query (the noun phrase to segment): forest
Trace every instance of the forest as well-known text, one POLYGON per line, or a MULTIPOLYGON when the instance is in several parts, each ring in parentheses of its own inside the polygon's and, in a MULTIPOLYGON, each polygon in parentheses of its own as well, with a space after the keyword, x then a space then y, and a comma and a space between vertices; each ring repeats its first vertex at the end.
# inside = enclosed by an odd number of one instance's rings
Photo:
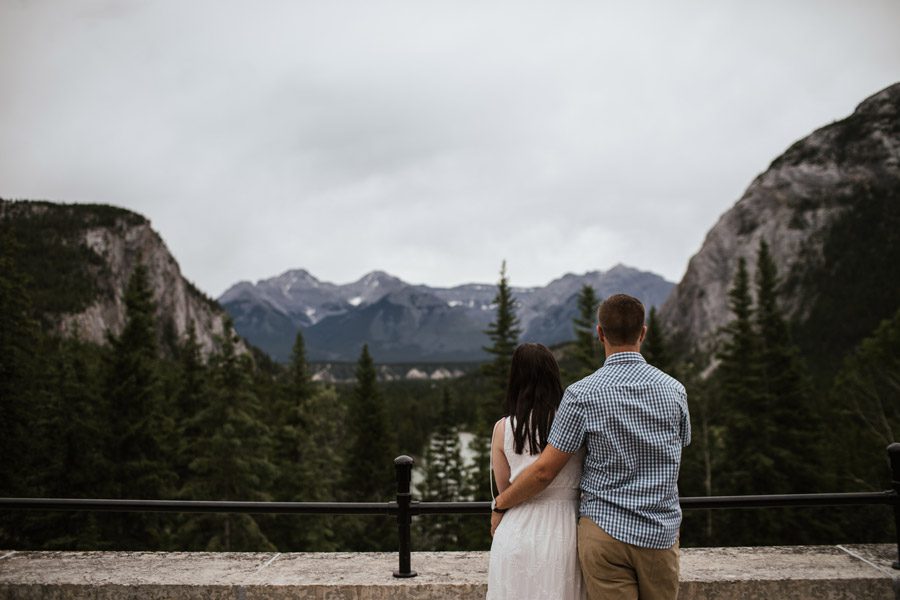
MULTIPOLYGON (((361 348, 353 382, 327 385, 312 380, 302 335, 297 336, 290 363, 280 365, 255 349, 245 350, 227 320, 216 352, 204 358, 192 330, 183 340, 161 339, 155 318, 155 302, 144 265, 136 266, 125 290, 126 324, 122 332, 101 345, 52 334, 12 228, 0 234, 0 491, 2 497, 109 498, 290 501, 385 501, 394 494, 393 458, 402 453, 415 456, 420 477, 415 496, 422 500, 490 500, 488 471, 489 431, 501 415, 510 357, 520 339, 515 300, 504 266, 497 285, 495 317, 488 330, 490 360, 463 377, 444 381, 379 381, 368 348, 361 348), (464 462, 460 431, 472 434, 468 452, 475 460, 464 462)), ((642 352, 650 363, 680 379, 687 386, 694 441, 684 452, 680 480, 681 496, 874 491, 890 488, 885 449, 900 426, 900 311, 879 322, 866 338, 836 355, 797 337, 804 330, 784 317, 779 295, 784 286, 765 242, 760 243, 752 272, 741 259, 728 298, 732 317, 711 354, 679 352, 652 309, 642 352)), ((0 511, 0 547, 23 549, 227 550, 332 551, 394 550, 397 530, 391 518, 378 517, 0 511)), ((684 546, 792 544, 891 541, 893 520, 887 507, 685 512, 681 539, 684 546)), ((414 519, 414 549, 487 549, 490 544, 487 516, 424 516, 414 519)), ((579 293, 579 316, 573 323, 572 342, 554 347, 567 385, 602 365, 602 351, 594 337, 595 311, 601 299, 587 286, 579 293)))

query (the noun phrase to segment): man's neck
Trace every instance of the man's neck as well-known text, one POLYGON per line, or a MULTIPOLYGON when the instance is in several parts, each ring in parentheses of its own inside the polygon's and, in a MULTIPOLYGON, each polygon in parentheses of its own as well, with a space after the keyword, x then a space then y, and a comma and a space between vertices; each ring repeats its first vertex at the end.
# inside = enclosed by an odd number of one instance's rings
POLYGON ((625 352, 635 352, 640 353, 640 344, 636 345, 622 346, 606 346, 604 347, 606 357, 608 358, 614 354, 625 352))

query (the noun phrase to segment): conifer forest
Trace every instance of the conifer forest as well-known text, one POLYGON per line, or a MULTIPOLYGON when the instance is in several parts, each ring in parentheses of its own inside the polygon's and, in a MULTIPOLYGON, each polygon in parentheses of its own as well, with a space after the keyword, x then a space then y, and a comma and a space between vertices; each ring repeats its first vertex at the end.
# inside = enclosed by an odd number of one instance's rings
MULTIPOLYGON (((275 363, 264 354, 242 344, 228 321, 215 351, 205 357, 192 330, 182 339, 161 339, 154 321, 155 300, 143 266, 135 268, 125 290, 126 322, 122 332, 100 345, 49 333, 17 253, 14 231, 4 230, 0 255, 0 497, 299 501, 388 501, 395 492, 393 458, 404 453, 416 457, 415 497, 423 501, 489 500, 489 438, 493 423, 501 416, 510 357, 521 336, 514 297, 504 265, 497 286, 487 363, 461 377, 444 381, 380 381, 368 347, 361 347, 353 382, 329 384, 313 381, 302 335, 297 336, 289 364, 275 363)), ((781 279, 765 242, 760 243, 752 272, 741 258, 728 297, 731 321, 721 332, 714 354, 688 354, 667 334, 654 309, 647 313, 649 332, 642 351, 650 363, 680 379, 687 386, 694 441, 684 452, 680 482, 682 496, 874 491, 890 487, 885 448, 900 427, 900 311, 878 324, 862 342, 841 350, 840 360, 803 340, 781 310, 781 279)), ((0 512, 0 548, 34 549, 361 551, 396 549, 396 525, 389 517, 58 512, 0 512)), ((681 544, 691 546, 790 544, 889 541, 892 533, 892 517, 884 507, 685 512, 681 544)), ((603 353, 594 333, 598 296, 586 285, 578 296, 579 315, 572 325, 572 342, 554 347, 567 385, 600 367, 603 353)), ((490 544, 487 516, 433 515, 414 519, 414 549, 487 549, 490 544)))

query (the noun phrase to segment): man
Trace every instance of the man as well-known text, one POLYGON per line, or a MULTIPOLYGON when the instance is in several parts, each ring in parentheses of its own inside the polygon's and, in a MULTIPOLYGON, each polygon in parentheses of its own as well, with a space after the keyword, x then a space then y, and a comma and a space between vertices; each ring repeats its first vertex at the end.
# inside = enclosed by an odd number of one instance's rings
POLYGON ((496 499, 492 519, 492 533, 506 510, 524 502, 545 488, 579 448, 586 444, 587 451, 581 483, 582 497, 577 533, 579 559, 589 599, 670 600, 677 597, 679 565, 678 536, 681 519, 677 482, 682 448, 690 443, 690 425, 685 388, 677 380, 646 363, 639 350, 646 333, 643 305, 635 298, 619 293, 605 300, 598 309, 598 335, 607 356, 603 367, 567 388, 549 434, 549 443, 536 462, 496 499))

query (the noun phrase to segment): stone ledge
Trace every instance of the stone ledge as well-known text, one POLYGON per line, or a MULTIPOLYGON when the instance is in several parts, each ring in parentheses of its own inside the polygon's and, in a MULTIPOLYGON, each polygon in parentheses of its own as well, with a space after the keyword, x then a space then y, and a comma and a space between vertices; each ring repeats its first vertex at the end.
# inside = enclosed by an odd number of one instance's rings
MULTIPOLYGON (((397 566, 396 553, 174 553, 138 552, 32 552, 0 551, 0 599, 70 598, 155 600, 163 598, 191 598, 241 600, 270 599, 349 600, 484 599, 489 555, 483 552, 412 553, 412 567, 420 576, 409 579, 395 579, 390 575, 397 566)), ((691 548, 682 550, 680 600, 767 599, 900 599, 894 590, 899 572, 892 569, 894 545, 845 545, 833 546, 734 548, 691 548)))

